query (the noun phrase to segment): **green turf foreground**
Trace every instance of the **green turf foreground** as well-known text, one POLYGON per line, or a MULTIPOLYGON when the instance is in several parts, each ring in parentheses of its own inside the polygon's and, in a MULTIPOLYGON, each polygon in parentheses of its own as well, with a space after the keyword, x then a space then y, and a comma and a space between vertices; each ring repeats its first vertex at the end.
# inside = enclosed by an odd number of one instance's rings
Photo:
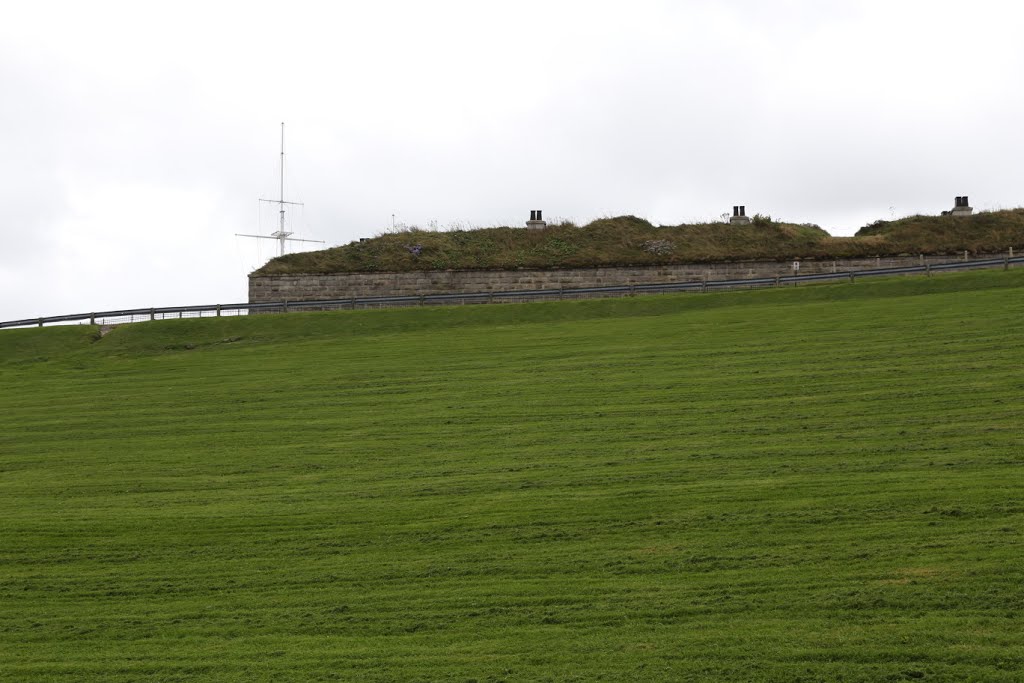
POLYGON ((5 681, 901 681, 1020 681, 1024 675, 1024 349, 1024 270, 758 292, 665 296, 603 301, 171 321, 122 326, 98 341, 87 327, 0 331, 0 680, 5 681))

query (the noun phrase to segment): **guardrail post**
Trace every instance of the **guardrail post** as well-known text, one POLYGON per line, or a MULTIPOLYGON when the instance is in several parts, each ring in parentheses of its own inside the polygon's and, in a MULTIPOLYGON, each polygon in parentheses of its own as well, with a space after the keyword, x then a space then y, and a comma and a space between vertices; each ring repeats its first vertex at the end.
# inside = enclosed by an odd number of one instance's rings
POLYGON ((488 303, 493 303, 493 292, 489 292, 488 295, 488 303))
POLYGON ((775 277, 774 284, 775 287, 779 287, 780 285, 780 276, 776 275, 775 277))
POLYGON ((702 278, 701 287, 701 291, 702 293, 706 293, 708 291, 707 286, 707 281, 706 276, 703 280, 702 278))
POLYGON ((351 309, 355 311, 356 306, 356 302, 355 297, 351 297, 350 301, 351 309))
POLYGON ((629 286, 629 295, 631 296, 635 296, 635 285, 631 284, 629 286))
POLYGON ((926 273, 927 277, 931 277, 931 264, 929 263, 930 264, 926 264, 925 269, 926 267, 926 273))
POLYGON ((968 259, 968 250, 964 250, 963 257, 962 261, 967 261, 968 259))
POLYGON ((38 327, 43 327, 43 318, 39 318, 38 321, 38 327))
POLYGON ((425 296, 423 295, 421 295, 419 299, 419 305, 422 306, 425 304, 425 296))
POLYGON ((155 319, 155 310, 156 309, 152 308, 150 310, 150 321, 154 321, 155 319))
POLYGON ((216 317, 220 317, 221 315, 221 306, 222 305, 218 304, 216 306, 216 317))
POLYGON ((849 280, 851 284, 855 282, 855 272, 850 270, 849 275, 849 280))
POLYGON ((1009 269, 1009 257, 1004 257, 1004 271, 1009 269))
POLYGON ((284 300, 283 305, 283 312, 285 312, 285 313, 289 312, 288 304, 288 300, 284 300))
POLYGON ((95 325, 95 312, 94 312, 90 314, 90 325, 95 325))

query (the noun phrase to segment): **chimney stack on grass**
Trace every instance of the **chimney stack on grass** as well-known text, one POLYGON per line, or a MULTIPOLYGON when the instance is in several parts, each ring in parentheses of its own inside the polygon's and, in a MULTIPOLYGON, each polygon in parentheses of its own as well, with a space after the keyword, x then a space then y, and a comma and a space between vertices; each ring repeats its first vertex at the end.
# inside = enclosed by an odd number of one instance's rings
POLYGON ((530 215, 530 220, 526 222, 526 227, 530 229, 538 229, 546 227, 546 223, 542 217, 542 210, 531 210, 530 215))
POLYGON ((969 206, 968 196, 957 196, 955 199, 955 205, 950 213, 954 216, 962 216, 971 215, 973 212, 973 208, 969 206))
POLYGON ((735 225, 748 225, 751 223, 751 219, 745 215, 745 205, 734 205, 732 217, 730 219, 730 224, 735 225))

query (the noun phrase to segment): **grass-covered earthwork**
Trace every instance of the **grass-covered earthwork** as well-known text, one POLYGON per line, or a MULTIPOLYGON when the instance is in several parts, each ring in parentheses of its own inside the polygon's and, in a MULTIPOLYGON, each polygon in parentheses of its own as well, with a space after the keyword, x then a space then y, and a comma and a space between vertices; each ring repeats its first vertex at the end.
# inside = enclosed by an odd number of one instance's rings
POLYGON ((600 219, 580 227, 570 222, 554 223, 542 229, 503 227, 441 231, 410 228, 327 249, 285 255, 271 260, 253 274, 259 275, 342 272, 589 267, 756 260, 834 259, 926 254, 997 253, 1024 248, 1024 208, 962 216, 914 216, 892 221, 879 221, 864 228, 855 237, 834 237, 816 225, 787 223, 756 215, 749 226, 720 223, 656 226, 634 215, 600 219))

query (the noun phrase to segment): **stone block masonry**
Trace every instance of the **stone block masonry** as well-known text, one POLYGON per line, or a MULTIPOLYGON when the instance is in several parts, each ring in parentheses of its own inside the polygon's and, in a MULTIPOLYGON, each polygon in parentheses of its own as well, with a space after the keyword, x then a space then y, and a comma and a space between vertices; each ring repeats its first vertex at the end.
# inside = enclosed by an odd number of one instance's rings
MULTIPOLYGON (((249 303, 265 303, 287 301, 308 301, 385 296, 418 296, 434 294, 459 294, 547 289, 569 289, 606 286, 652 284, 708 280, 747 279, 794 275, 793 262, 761 261, 694 263, 646 266, 551 269, 414 271, 410 272, 357 272, 320 274, 249 275, 249 303)), ((884 257, 800 262, 799 275, 945 263, 962 260, 962 256, 915 256, 884 257)), ((978 254, 971 258, 1001 258, 1002 254, 988 256, 978 254)))

